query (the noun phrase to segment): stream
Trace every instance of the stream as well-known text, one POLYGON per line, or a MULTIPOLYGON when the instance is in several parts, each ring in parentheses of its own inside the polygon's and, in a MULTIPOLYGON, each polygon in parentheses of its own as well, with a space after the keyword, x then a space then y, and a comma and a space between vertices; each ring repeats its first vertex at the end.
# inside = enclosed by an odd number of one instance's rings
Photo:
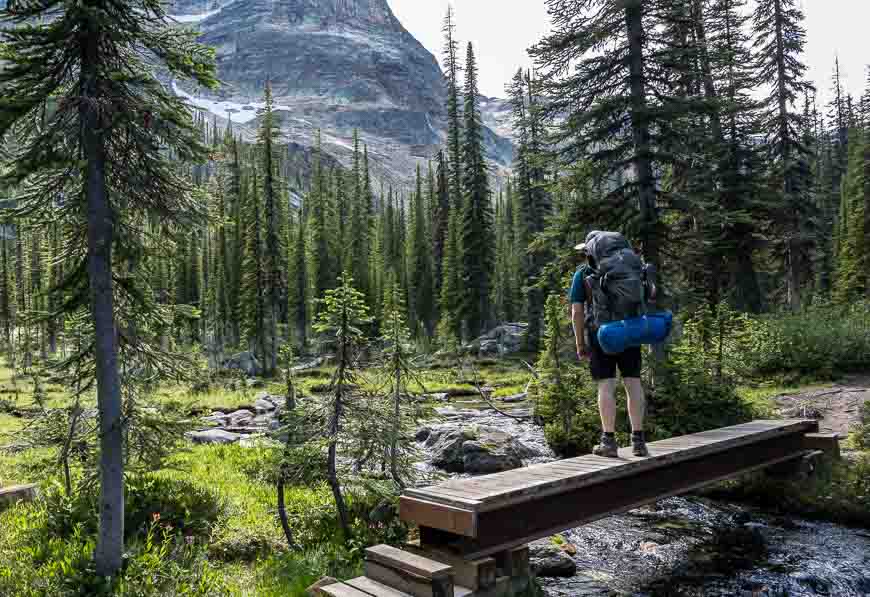
MULTIPOLYGON (((531 544, 533 560, 536 552, 555 549, 574 561, 577 573, 567 578, 539 578, 538 583, 547 597, 626 595, 635 597, 702 596, 790 597, 801 596, 870 597, 870 531, 768 514, 746 506, 691 496, 668 498, 651 505, 563 532, 556 541, 549 539, 531 544)), ((529 423, 515 421, 471 403, 454 403, 438 410, 441 420, 431 428, 444 430, 479 426, 500 429, 530 448, 539 455, 523 461, 528 465, 555 459, 545 442, 542 429, 529 423)), ((447 476, 423 462, 418 465, 425 484, 447 476)), ((509 412, 525 415, 522 403, 509 412)))

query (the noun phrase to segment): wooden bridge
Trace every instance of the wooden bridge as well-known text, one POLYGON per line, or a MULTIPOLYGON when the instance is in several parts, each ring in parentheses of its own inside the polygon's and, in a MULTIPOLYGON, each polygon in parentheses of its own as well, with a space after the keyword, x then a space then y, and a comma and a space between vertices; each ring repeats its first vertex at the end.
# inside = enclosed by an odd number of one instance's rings
POLYGON ((401 498, 400 513, 403 520, 419 527, 419 541, 401 550, 386 546, 377 546, 367 551, 366 577, 328 585, 317 589, 323 594, 339 597, 391 596, 438 597, 522 595, 529 585, 528 542, 732 477, 771 466, 787 473, 825 453, 839 457, 837 435, 817 433, 818 423, 810 420, 759 420, 750 423, 649 443, 650 457, 632 457, 630 449, 621 449, 618 460, 588 455, 476 478, 455 479, 436 486, 407 490, 401 498))

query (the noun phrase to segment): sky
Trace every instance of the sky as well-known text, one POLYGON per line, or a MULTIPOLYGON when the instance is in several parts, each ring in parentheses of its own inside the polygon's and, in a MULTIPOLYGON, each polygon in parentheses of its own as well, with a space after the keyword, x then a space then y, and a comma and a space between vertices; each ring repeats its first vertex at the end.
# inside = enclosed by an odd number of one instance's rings
MULTIPOLYGON (((504 87, 519 67, 532 65, 525 50, 548 32, 549 21, 544 0, 388 0, 393 11, 406 28, 440 60, 442 43, 442 23, 448 4, 452 4, 456 13, 457 36, 463 44, 473 41, 479 64, 481 93, 488 96, 505 97, 504 87)), ((807 41, 804 60, 808 67, 807 76, 818 88, 820 101, 827 102, 830 95, 830 80, 835 58, 839 55, 841 71, 847 90, 857 96, 861 94, 867 79, 867 67, 870 63, 870 41, 867 26, 870 21, 870 0, 799 0, 806 16, 807 41)))

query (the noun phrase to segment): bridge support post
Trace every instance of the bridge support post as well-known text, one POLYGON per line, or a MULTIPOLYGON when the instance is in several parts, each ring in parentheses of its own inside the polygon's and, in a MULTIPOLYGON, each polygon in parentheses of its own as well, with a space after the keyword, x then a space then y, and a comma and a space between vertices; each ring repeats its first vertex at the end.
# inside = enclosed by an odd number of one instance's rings
POLYGON ((531 594, 532 580, 529 562, 529 550, 527 545, 503 551, 492 556, 475 559, 468 559, 441 544, 431 545, 417 541, 405 544, 404 549, 420 556, 451 566, 456 587, 471 592, 462 594, 468 597, 523 597, 531 594))

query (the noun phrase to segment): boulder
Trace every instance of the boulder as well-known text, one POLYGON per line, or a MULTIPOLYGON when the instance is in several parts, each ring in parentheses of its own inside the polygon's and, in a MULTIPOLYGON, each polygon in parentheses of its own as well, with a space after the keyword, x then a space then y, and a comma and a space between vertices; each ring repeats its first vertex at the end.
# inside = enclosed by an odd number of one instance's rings
POLYGON ((254 413, 246 409, 242 409, 231 413, 227 416, 229 426, 240 426, 249 424, 254 418, 254 413))
POLYGON ((461 428, 430 431, 425 440, 425 444, 432 452, 432 465, 448 472, 475 474, 489 474, 523 467, 523 459, 539 456, 538 452, 528 447, 508 434, 495 428, 482 426, 477 428, 461 428))
POLYGON ((526 401, 529 395, 525 392, 501 398, 502 401, 506 403, 514 403, 526 401))
POLYGON ((523 467, 522 460, 512 451, 500 448, 496 449, 476 441, 468 441, 463 444, 463 472, 471 474, 491 474, 523 467))
POLYGON ((448 472, 459 473, 465 472, 464 454, 463 447, 465 442, 473 439, 474 435, 467 430, 455 429, 439 435, 432 447, 433 453, 432 464, 448 472))
POLYGON ((423 427, 417 431, 415 435, 415 441, 420 442, 424 442, 432 435, 432 431, 429 427, 423 427))
POLYGON ((539 545, 530 545, 530 566, 534 575, 539 578, 568 578, 572 577, 576 574, 577 570, 576 562, 564 551, 552 545, 539 545))
POLYGON ((229 420, 228 416, 221 412, 216 412, 211 415, 200 419, 204 422, 212 424, 219 426, 224 426, 228 424, 229 420))
POLYGON ((522 323, 507 323, 496 327, 464 347, 468 350, 477 351, 482 356, 489 356, 511 354, 518 352, 522 349, 528 324, 522 323))
POLYGON ((257 399, 254 405, 255 411, 259 414, 267 413, 276 410, 276 406, 275 402, 269 399, 271 397, 267 396, 263 398, 257 399))
POLYGON ((185 435, 194 443, 203 444, 230 444, 238 442, 242 438, 241 434, 234 433, 219 429, 211 429, 206 431, 192 432, 185 435))
POLYGON ((221 363, 223 369, 241 371, 250 377, 262 374, 262 366, 251 351, 245 351, 232 356, 221 363))

